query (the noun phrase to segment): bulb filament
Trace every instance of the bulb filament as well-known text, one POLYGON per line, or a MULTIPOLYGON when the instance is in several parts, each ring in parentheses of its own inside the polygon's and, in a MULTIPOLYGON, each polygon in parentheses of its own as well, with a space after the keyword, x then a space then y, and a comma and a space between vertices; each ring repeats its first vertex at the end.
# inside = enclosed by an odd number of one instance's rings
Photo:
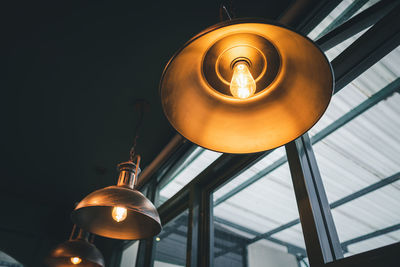
POLYGON ((123 207, 114 207, 112 211, 112 217, 115 221, 120 222, 125 220, 127 216, 127 209, 123 207))
POLYGON ((256 89, 256 85, 255 81, 250 72, 248 66, 245 62, 238 62, 238 63, 234 65, 234 70, 230 86, 230 90, 233 96, 240 99, 245 99, 250 97, 255 94, 256 89))
POLYGON ((82 259, 78 257, 71 257, 70 260, 72 264, 76 265, 81 263, 82 261, 82 259))

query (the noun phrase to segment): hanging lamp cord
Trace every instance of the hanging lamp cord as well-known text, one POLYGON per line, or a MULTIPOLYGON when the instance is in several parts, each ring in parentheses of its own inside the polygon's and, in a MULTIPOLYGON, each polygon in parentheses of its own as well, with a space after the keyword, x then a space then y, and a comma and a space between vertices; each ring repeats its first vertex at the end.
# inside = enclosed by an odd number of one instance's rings
POLYGON ((146 108, 148 108, 148 103, 144 100, 137 100, 135 106, 139 114, 138 120, 136 124, 135 131, 135 135, 132 146, 129 153, 130 154, 129 159, 130 162, 135 163, 135 171, 133 183, 133 188, 137 187, 136 186, 138 175, 139 170, 139 166, 141 158, 140 155, 137 154, 136 149, 137 141, 139 137, 139 131, 142 124, 145 111, 146 108))
POLYGON ((139 116, 135 129, 135 136, 133 142, 133 144, 130 150, 130 161, 134 162, 136 154, 136 148, 137 142, 139 135, 139 130, 141 126, 143 120, 144 114, 144 109, 143 105, 138 104, 139 116))
POLYGON ((73 240, 76 233, 76 228, 77 228, 75 224, 74 224, 70 235, 69 240, 73 240))
POLYGON ((233 11, 233 2, 232 0, 230 1, 223 1, 220 6, 219 14, 220 18, 220 21, 222 21, 226 20, 225 17, 230 20, 232 20, 235 16, 234 12, 233 11))

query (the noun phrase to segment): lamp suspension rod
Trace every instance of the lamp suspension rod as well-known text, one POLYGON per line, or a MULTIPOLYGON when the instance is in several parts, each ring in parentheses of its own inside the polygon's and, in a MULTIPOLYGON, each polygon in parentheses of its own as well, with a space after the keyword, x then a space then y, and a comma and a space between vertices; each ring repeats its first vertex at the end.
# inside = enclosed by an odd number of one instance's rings
MULTIPOLYGON (((226 16, 230 19, 228 20, 232 20, 231 16, 228 11, 225 5, 221 5, 221 9, 225 12, 226 16)), ((221 17, 222 19, 222 16, 221 17)))
POLYGON ((69 240, 73 240, 74 237, 76 233, 76 228, 77 228, 76 224, 74 224, 70 235, 69 240))
POLYGON ((96 236, 94 235, 96 234, 90 233, 89 234, 89 241, 92 245, 93 244, 96 236))
POLYGON ((136 155, 136 164, 135 171, 134 175, 133 188, 136 188, 136 184, 138 179, 139 163, 140 164, 141 157, 140 155, 136 155))
POLYGON ((87 241, 88 241, 89 236, 89 232, 86 231, 80 228, 78 235, 76 239, 81 239, 87 241))
POLYGON ((221 3, 219 13, 221 22, 225 20, 224 18, 224 14, 230 20, 235 17, 234 14, 233 10, 232 12, 232 7, 233 5, 232 0, 230 1, 223 1, 223 3, 221 3), (227 6, 229 7, 229 12, 227 7, 227 6))
MULTIPOLYGON (((139 130, 141 126, 143 120, 144 114, 144 103, 137 102, 139 103, 136 103, 137 110, 139 111, 139 117, 136 125, 134 135, 135 133, 134 138, 132 146, 130 150, 130 161, 134 161, 136 154, 136 150, 137 140, 139 136, 139 130)), ((140 157, 139 160, 140 162, 140 157)))

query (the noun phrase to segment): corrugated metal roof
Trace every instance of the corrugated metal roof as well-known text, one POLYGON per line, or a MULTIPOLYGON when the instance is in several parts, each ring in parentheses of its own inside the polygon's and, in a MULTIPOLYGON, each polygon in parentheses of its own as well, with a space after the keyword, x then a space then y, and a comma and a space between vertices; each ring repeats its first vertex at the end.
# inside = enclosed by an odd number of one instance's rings
MULTIPOLYGON (((328 200, 332 202, 351 194, 400 171, 400 105, 400 96, 397 92, 393 95, 383 100, 334 132, 320 142, 314 145, 314 150, 327 194, 328 200)), ((332 212, 340 241, 344 243, 348 240, 400 223, 400 188, 398 183, 393 183, 336 208, 332 212)), ((333 121, 336 116, 334 107, 341 106, 345 99, 351 99, 355 92, 368 98, 400 76, 400 49, 397 48, 354 81, 337 96, 333 97, 330 109, 317 125, 309 132, 313 135, 333 121)), ((400 241, 400 239, 390 233, 363 241, 361 245, 353 244, 348 247, 348 255, 400 241)), ((353 102, 348 107, 353 108, 362 102, 353 102)))

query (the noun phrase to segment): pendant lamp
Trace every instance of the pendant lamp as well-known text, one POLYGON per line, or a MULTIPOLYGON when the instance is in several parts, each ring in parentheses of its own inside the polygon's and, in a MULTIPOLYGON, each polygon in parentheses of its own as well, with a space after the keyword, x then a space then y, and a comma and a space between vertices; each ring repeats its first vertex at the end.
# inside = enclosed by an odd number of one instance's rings
POLYGON ((101 253, 93 244, 88 241, 89 233, 81 229, 80 230, 77 237, 74 238, 76 226, 75 224, 69 240, 57 246, 50 254, 46 261, 47 266, 52 267, 70 267, 74 266, 95 267, 105 267, 104 259, 101 253))
MULTIPOLYGON (((135 154, 135 148, 138 135, 136 134, 135 141, 130 153, 130 161, 118 164, 119 176, 117 186, 111 186, 95 191, 84 198, 76 207, 71 216, 72 221, 80 227, 97 235, 117 239, 129 240, 144 239, 152 237, 158 234, 162 229, 159 215, 154 205, 142 193, 135 189, 137 177, 140 172, 139 164, 140 162, 140 156, 135 154)), ((142 114, 138 124, 139 125, 142 119, 142 114)))
POLYGON ((170 123, 181 135, 198 145, 211 150, 227 153, 249 153, 265 151, 281 146, 295 139, 306 132, 318 121, 325 111, 332 96, 334 82, 332 70, 328 59, 315 43, 308 38, 280 24, 260 19, 234 19, 219 23, 201 32, 188 41, 170 60, 164 70, 160 84, 160 93, 163 110, 170 123))

